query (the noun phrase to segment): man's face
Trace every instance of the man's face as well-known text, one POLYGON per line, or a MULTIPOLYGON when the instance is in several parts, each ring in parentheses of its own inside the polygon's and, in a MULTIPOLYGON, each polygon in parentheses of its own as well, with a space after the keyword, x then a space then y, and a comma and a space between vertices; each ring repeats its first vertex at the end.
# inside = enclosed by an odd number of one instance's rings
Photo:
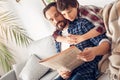
POLYGON ((52 6, 51 8, 46 11, 46 17, 52 24, 56 26, 57 29, 62 30, 67 24, 67 20, 60 14, 56 8, 57 7, 52 6))

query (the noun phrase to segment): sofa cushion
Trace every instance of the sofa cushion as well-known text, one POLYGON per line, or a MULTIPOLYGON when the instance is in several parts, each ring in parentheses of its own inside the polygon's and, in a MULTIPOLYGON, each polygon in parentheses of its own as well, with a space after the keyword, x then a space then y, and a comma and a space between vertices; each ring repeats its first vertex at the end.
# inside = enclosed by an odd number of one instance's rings
POLYGON ((17 80, 21 80, 19 79, 19 75, 23 68, 25 64, 25 62, 20 62, 22 63, 18 63, 13 65, 13 69, 15 72, 15 73, 17 80))
POLYGON ((38 80, 55 80, 55 78, 58 74, 57 71, 52 70, 50 71, 45 75, 38 80))
POLYGON ((50 70, 49 69, 49 68, 46 67, 40 64, 39 65, 39 61, 40 59, 34 55, 31 55, 30 58, 26 63, 26 64, 22 70, 19 76, 20 80, 37 80, 41 77, 50 70))
POLYGON ((50 36, 45 37, 37 41, 35 41, 32 43, 31 44, 28 48, 28 50, 29 52, 28 51, 29 55, 34 54, 35 54, 42 59, 49 57, 56 54, 57 53, 56 50, 54 38, 50 35, 50 36))
POLYGON ((6 73, 6 74, 1 77, 0 76, 0 80, 17 80, 16 77, 14 70, 10 70, 10 71, 6 73))

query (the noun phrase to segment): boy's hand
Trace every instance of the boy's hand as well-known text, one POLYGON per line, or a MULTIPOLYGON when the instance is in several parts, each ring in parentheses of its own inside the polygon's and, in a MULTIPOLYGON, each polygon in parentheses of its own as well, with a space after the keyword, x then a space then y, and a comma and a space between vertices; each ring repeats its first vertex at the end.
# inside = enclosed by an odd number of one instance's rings
POLYGON ((64 37, 66 36, 59 36, 55 39, 57 40, 55 41, 62 42, 70 44, 75 44, 75 40, 73 39, 68 36, 64 37))
POLYGON ((59 75, 64 79, 68 79, 70 77, 71 73, 72 72, 66 71, 58 71, 59 75))
POLYGON ((85 40, 84 39, 81 35, 72 35, 72 34, 69 36, 72 40, 73 38, 75 43, 73 44, 77 44, 85 40))
POLYGON ((69 36, 67 36, 66 39, 67 43, 72 44, 76 44, 76 38, 69 36))
POLYGON ((94 60, 94 59, 96 56, 95 52, 96 53, 94 50, 96 50, 92 47, 88 48, 85 48, 78 56, 77 54, 77 59, 82 59, 82 60, 87 62, 90 61, 94 60))

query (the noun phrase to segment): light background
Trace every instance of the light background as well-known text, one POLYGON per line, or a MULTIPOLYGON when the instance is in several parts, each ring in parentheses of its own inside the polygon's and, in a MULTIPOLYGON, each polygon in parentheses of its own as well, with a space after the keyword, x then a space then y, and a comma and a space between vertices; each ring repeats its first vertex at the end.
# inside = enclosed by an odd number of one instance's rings
MULTIPOLYGON (((31 38, 35 39, 33 40, 38 40, 48 35, 52 34, 53 29, 53 25, 52 27, 50 23, 49 25, 49 23, 44 17, 42 13, 42 9, 43 11, 44 6, 42 2, 42 0, 21 0, 19 4, 17 4, 15 3, 16 6, 19 14, 20 14, 22 20, 25 25, 25 27, 27 30, 31 38)), ((95 5, 97 6, 102 7, 107 4, 115 0, 77 0, 79 1, 81 5, 95 5)))
MULTIPOLYGON (((43 8, 45 7, 43 3, 42 4, 42 0, 22 0, 18 3, 16 3, 16 0, 8 0, 12 3, 9 4, 11 4, 10 8, 11 7, 15 6, 16 10, 15 12, 18 13, 20 20, 21 18, 22 23, 21 23, 23 26, 27 31, 30 37, 35 40, 38 40, 49 35, 51 35, 54 29, 52 25, 45 19, 42 13, 43 8)), ((27 60, 29 53, 28 53, 26 48, 22 47, 17 47, 12 44, 10 44, 11 47, 14 51, 13 55, 14 55, 16 63, 19 63, 24 61, 27 60)), ((81 5, 95 5, 101 7, 102 7, 107 4, 114 1, 115 0, 77 0, 79 1, 81 5)), ((3 75, 4 73, 2 69, 0 67, 0 75, 3 75)))

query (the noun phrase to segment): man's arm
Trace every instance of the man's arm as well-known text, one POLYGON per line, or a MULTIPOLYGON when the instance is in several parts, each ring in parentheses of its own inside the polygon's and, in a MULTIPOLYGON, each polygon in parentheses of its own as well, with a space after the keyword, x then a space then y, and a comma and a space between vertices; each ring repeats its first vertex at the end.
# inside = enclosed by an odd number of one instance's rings
POLYGON ((93 51, 94 50, 96 55, 98 56, 99 55, 105 55, 110 49, 110 44, 111 46, 110 42, 106 41, 103 41, 101 44, 95 47, 93 47, 93 51))
MULTIPOLYGON (((104 33, 105 31, 105 29, 104 24, 102 19, 99 15, 99 13, 101 9, 101 8, 94 6, 84 6, 83 11, 81 11, 81 17, 84 18, 85 18, 91 22, 92 22, 95 27, 94 29, 100 33, 104 33), (87 15, 84 13, 85 11, 89 13, 87 15)), ((81 9, 81 8, 80 7, 80 9, 81 9)))
POLYGON ((94 60, 95 57, 99 55, 103 55, 107 54, 107 53, 110 49, 110 43, 107 41, 102 42, 100 45, 93 47, 87 48, 83 50, 82 54, 80 53, 77 57, 77 59, 81 59, 87 62, 88 61, 90 61, 94 60))
POLYGON ((88 5, 85 7, 89 8, 89 9, 97 14, 99 13, 102 8, 100 7, 99 7, 92 5, 88 5))

